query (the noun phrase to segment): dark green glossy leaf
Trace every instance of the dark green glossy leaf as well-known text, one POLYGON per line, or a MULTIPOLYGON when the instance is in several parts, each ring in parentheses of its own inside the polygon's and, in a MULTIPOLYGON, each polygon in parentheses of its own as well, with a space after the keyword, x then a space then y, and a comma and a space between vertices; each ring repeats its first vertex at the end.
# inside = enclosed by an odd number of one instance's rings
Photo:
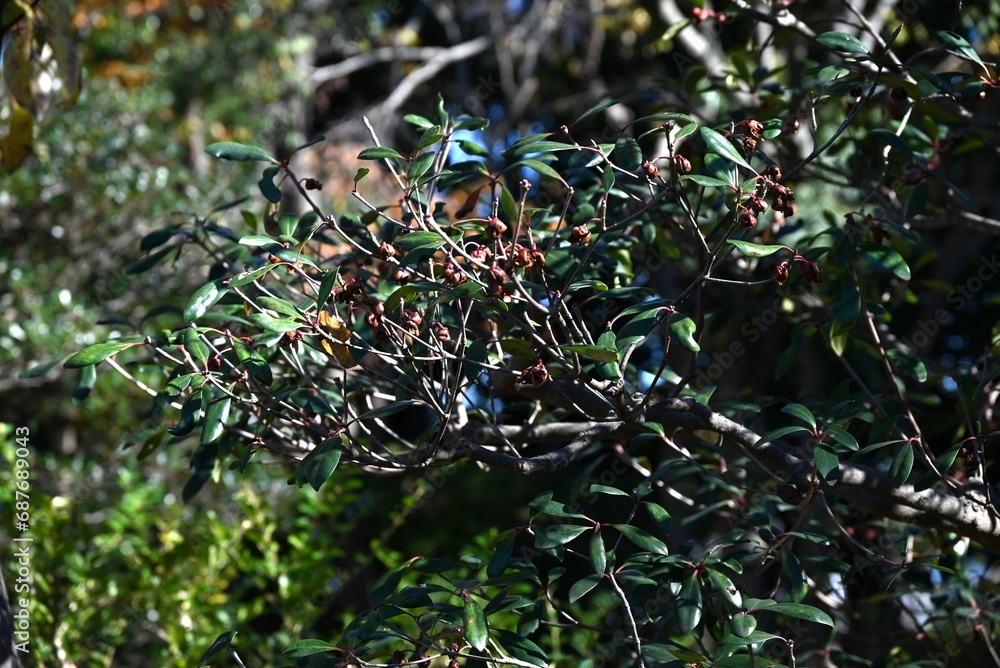
POLYGON ((233 639, 238 632, 236 631, 229 631, 218 636, 206 652, 202 656, 198 665, 201 666, 208 660, 217 655, 231 645, 233 639))
POLYGON ((677 623, 681 633, 690 633, 697 627, 701 620, 703 609, 702 591, 696 575, 692 575, 683 582, 676 602, 677 614, 677 623))
POLYGON ((305 639, 294 642, 283 651, 284 655, 294 658, 298 658, 310 656, 321 653, 337 651, 337 647, 321 640, 313 639, 305 639))
POLYGON ((869 52, 863 43, 855 37, 847 33, 836 31, 832 31, 821 34, 817 37, 817 41, 821 44, 831 49, 844 52, 851 53, 868 54, 869 52))
POLYGON ((571 541, 588 529, 588 527, 572 525, 550 525, 552 526, 535 527, 535 547, 538 549, 547 549, 561 546, 571 541))
POLYGON ((599 529, 595 529, 592 535, 589 546, 589 554, 591 562, 596 574, 603 574, 607 566, 607 562, 605 546, 599 529))
POLYGON ((483 610, 475 600, 469 598, 465 603, 463 611, 464 625, 464 634, 466 639, 475 650, 481 651, 486 648, 489 637, 489 629, 486 617, 483 610))
POLYGON ((185 332, 184 347, 198 366, 198 370, 204 370, 207 366, 210 354, 209 348, 202 340, 196 328, 192 327, 188 327, 185 332))
POLYGON ((723 188, 728 190, 732 190, 732 185, 727 181, 705 175, 684 175, 680 177, 680 181, 686 181, 693 182, 704 187, 708 187, 723 188))
POLYGON ((215 157, 228 160, 241 161, 261 161, 274 163, 278 161, 272 157, 263 149, 256 146, 234 142, 218 142, 210 145, 205 148, 205 152, 215 157))
POLYGON ((319 491, 321 487, 329 478, 335 470, 341 458, 343 442, 340 435, 336 435, 327 439, 304 457, 289 480, 287 484, 296 484, 300 487, 307 483, 311 485, 315 491, 319 491))
POLYGON ((817 446, 813 452, 815 464, 820 477, 828 484, 834 485, 837 481, 839 470, 839 457, 828 449, 822 446, 817 446))
POLYGON ((563 350, 580 355, 599 362, 614 362, 618 360, 618 353, 615 349, 610 349, 593 345, 576 344, 572 345, 566 345, 560 346, 563 350))
POLYGON ((222 280, 216 280, 205 285, 198 289, 191 297, 185 307, 183 313, 183 317, 186 322, 192 322, 196 320, 206 313, 210 307, 219 301, 224 295, 228 288, 224 286, 222 280))
POLYGON ((892 485, 897 488, 901 487, 905 483, 909 476, 913 466, 914 458, 913 446, 906 442, 901 448, 894 458, 890 466, 889 473, 892 485))
POLYGON ((224 432, 229 418, 232 402, 232 398, 224 394, 221 398, 211 401, 208 406, 203 424, 203 429, 200 442, 204 445, 211 444, 220 438, 224 432))
POLYGON ((696 331, 696 325, 692 319, 688 317, 682 317, 672 321, 669 326, 672 338, 685 348, 694 352, 700 352, 700 347, 694 335, 696 331))
POLYGON ((790 592, 791 597, 795 603, 801 602, 805 597, 808 591, 808 585, 805 573, 801 563, 797 556, 787 548, 782 547, 781 552, 781 561, 783 574, 790 592))
POLYGON ((739 240, 731 240, 726 242, 736 247, 749 257, 765 257, 781 250, 787 250, 786 246, 776 245, 765 245, 739 240))
POLYGON ((416 400, 400 400, 371 410, 361 415, 357 419, 358 421, 382 418, 390 416, 414 405, 425 405, 422 401, 416 400))
POLYGON ((767 612, 772 612, 799 619, 810 621, 834 628, 834 623, 831 617, 826 613, 812 606, 798 603, 779 603, 759 608, 760 611, 767 612))
POLYGON ((358 159, 365 160, 374 160, 392 158, 397 158, 402 159, 402 156, 396 150, 386 147, 371 147, 361 151, 358 156, 358 159))
POLYGON ((262 176, 258 182, 258 186, 263 196, 271 203, 280 203, 282 195, 281 191, 274 182, 274 179, 280 171, 280 167, 276 166, 269 166, 263 170, 262 176))
POLYGON ((140 342, 134 342, 117 341, 97 344, 89 346, 69 357, 63 365, 66 368, 80 368, 96 364, 126 349, 143 344, 140 342))
POLYGON ((826 434, 836 442, 855 451, 859 449, 859 445, 854 436, 842 428, 836 427, 830 427, 825 430, 826 434))
POLYGON ((591 574, 575 582, 570 589, 568 599, 571 604, 576 602, 597 586, 603 579, 603 575, 591 574))
POLYGON ((745 638, 751 634, 757 627, 757 623, 755 618, 745 613, 738 613, 732 617, 731 622, 734 634, 741 638, 745 638))
POLYGON ((816 419, 810 410, 801 404, 794 403, 790 403, 782 408, 782 412, 797 417, 808 424, 815 430, 817 423, 816 419))
POLYGON ((396 590, 405 571, 409 569, 410 562, 406 562, 391 569, 381 576, 374 585, 370 594, 370 599, 373 606, 377 606, 396 590))
POLYGON ((756 173, 725 136, 707 127, 700 127, 699 132, 701 137, 709 147, 709 151, 724 158, 725 159, 756 173))
POLYGON ((499 542, 496 547, 487 567, 487 576, 491 578, 502 574, 506 569, 512 555, 515 538, 515 533, 510 535, 499 542))
POLYGON ((926 367, 920 359, 900 349, 892 349, 888 351, 888 355, 894 367, 903 374, 920 383, 926 382, 928 376, 926 367))
POLYGON ((493 636, 512 657, 540 668, 544 668, 550 665, 549 659, 545 652, 536 644, 522 635, 505 630, 497 629, 492 632, 493 636))
POLYGON ((612 526, 618 530, 632 543, 644 550, 665 556, 669 556, 669 551, 667 547, 663 542, 647 533, 646 531, 630 525, 622 524, 612 524, 612 526))
POLYGON ((958 49, 964 54, 975 62, 982 66, 983 62, 979 55, 967 40, 954 32, 941 30, 936 33, 939 38, 946 44, 951 47, 958 49))

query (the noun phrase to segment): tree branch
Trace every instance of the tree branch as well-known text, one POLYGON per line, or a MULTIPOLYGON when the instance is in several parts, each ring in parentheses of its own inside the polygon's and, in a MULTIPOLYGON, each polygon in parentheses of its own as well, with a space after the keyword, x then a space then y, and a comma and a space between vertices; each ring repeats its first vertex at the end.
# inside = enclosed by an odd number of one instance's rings
MULTIPOLYGON (((820 483, 823 490, 863 504, 875 512, 888 518, 965 535, 992 549, 1000 549, 1000 516, 989 506, 982 486, 966 485, 963 497, 932 489, 917 491, 909 484, 896 488, 884 473, 862 464, 841 461, 837 481, 833 485, 820 483)), ((641 417, 642 421, 656 422, 667 425, 702 429, 718 433, 736 442, 727 444, 727 438, 722 439, 722 447, 738 453, 737 443, 774 469, 789 477, 813 478, 813 463, 790 449, 775 443, 758 443, 761 437, 752 430, 691 400, 674 399, 669 401, 654 401, 641 417)))

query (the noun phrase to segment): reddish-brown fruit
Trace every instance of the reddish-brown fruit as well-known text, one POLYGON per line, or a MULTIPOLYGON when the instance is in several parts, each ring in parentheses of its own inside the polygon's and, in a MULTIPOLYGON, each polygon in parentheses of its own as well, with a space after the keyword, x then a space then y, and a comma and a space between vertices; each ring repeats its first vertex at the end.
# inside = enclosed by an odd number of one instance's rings
POLYGON ((378 256, 381 260, 385 261, 395 256, 397 252, 394 246, 386 242, 382 242, 379 248, 378 252, 378 256))
POLYGON ((739 216, 739 225, 745 228, 750 229, 755 228, 758 223, 757 217, 745 209, 739 216))
POLYGON ((775 268, 774 277, 779 285, 783 285, 788 279, 790 274, 789 269, 789 262, 784 261, 775 268))
POLYGON ((519 376, 518 382, 522 384, 536 386, 543 384, 548 380, 549 375, 547 370, 543 363, 540 361, 534 365, 523 370, 519 376))
POLYGON ((762 198, 756 195, 752 195, 748 201, 748 206, 754 213, 758 214, 764 212, 768 207, 766 201, 762 198))
POLYGON ((692 170, 692 166, 689 160, 680 154, 674 156, 671 162, 671 168, 674 174, 681 175, 689 174, 692 170))
POLYGON ((819 264, 817 262, 803 259, 799 264, 799 269, 806 281, 816 283, 822 283, 823 281, 819 264))
POLYGON ((507 231, 508 227, 505 223, 498 218, 494 217, 488 220, 486 226, 486 234, 489 239, 493 240, 497 240, 507 231))
POLYGON ((450 331, 447 326, 440 322, 434 322, 435 336, 439 342, 451 342, 451 336, 450 331))
POLYGON ((587 225, 581 225, 571 228, 570 241, 573 243, 581 245, 585 245, 589 243, 591 237, 591 233, 587 225))
POLYGON ((322 183, 318 180, 312 177, 304 179, 304 186, 306 190, 322 190, 322 183))
POLYGON ((653 162, 649 161, 644 161, 641 166, 644 171, 648 177, 654 179, 659 176, 659 171, 657 166, 653 162))
POLYGON ((410 272, 408 269, 400 267, 394 273, 394 280, 401 285, 407 284, 410 278, 410 272))

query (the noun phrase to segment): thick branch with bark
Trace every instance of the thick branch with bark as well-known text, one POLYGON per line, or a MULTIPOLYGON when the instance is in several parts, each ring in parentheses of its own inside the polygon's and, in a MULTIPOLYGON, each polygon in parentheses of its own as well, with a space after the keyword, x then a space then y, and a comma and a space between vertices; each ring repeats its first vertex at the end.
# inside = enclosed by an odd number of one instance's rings
POLYGON ((555 470, 567 466, 594 444, 619 434, 624 436, 638 432, 646 422, 659 423, 666 427, 705 431, 721 435, 720 447, 731 456, 749 456, 781 477, 812 481, 819 489, 855 502, 877 515, 931 529, 952 532, 967 536, 988 547, 1000 549, 1000 516, 988 502, 982 486, 973 482, 964 486, 959 495, 936 489, 916 490, 912 485, 894 486, 887 474, 866 465, 841 460, 836 482, 831 485, 815 476, 812 459, 791 448, 776 442, 761 442, 761 436, 751 429, 690 399, 661 400, 655 397, 649 406, 619 419, 585 422, 562 422, 524 426, 466 426, 460 433, 431 455, 428 465, 442 465, 466 459, 528 475, 555 470), (506 440, 515 445, 567 442, 564 446, 537 456, 520 456, 501 451, 506 440))

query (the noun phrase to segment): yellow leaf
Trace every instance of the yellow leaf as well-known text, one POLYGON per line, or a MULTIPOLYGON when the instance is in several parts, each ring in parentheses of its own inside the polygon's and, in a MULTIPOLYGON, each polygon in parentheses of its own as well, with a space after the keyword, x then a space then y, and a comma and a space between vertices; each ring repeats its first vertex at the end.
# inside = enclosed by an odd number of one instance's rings
POLYGON ((328 355, 335 357, 342 366, 349 370, 360 368, 355 362, 346 343, 351 337, 351 331, 337 316, 324 309, 319 312, 319 324, 325 336, 320 341, 321 346, 328 355), (331 341, 330 337, 339 343, 331 341))
POLYGON ((10 133, 0 140, 0 149, 3 168, 9 173, 17 169, 31 153, 33 140, 33 119, 30 112, 11 100, 11 120, 10 133))

